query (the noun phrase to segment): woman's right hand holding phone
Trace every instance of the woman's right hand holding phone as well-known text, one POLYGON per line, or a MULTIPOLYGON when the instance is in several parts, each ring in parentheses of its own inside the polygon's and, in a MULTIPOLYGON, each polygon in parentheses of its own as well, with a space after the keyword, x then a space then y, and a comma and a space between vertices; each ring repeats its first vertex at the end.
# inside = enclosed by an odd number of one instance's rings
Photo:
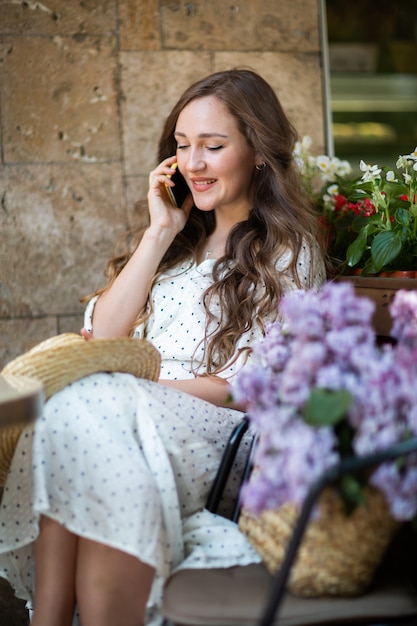
POLYGON ((174 188, 174 182, 171 178, 175 171, 172 167, 176 162, 176 156, 163 160, 150 174, 149 179, 148 204, 150 216, 150 229, 165 231, 167 236, 170 232, 171 238, 170 244, 178 232, 184 228, 193 204, 193 200, 190 193, 180 208, 174 207, 169 197, 166 186, 174 188))
POLYGON ((161 260, 177 234, 183 229, 189 216, 193 203, 191 193, 186 199, 180 210, 171 204, 165 185, 171 185, 170 177, 174 171, 170 166, 177 161, 175 156, 164 160, 149 175, 148 203, 150 216, 150 225, 146 230, 139 245, 126 265, 105 293, 101 295, 95 306, 93 318, 93 337, 115 337, 128 335, 138 316, 146 304, 150 287, 161 260))

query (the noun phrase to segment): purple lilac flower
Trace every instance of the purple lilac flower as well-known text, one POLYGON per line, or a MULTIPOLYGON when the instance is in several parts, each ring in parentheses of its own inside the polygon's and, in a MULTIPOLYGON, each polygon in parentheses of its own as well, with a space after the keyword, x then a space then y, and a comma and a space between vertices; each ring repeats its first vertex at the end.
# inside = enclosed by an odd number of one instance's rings
POLYGON ((261 435, 260 441, 255 453, 254 462, 256 469, 251 478, 242 491, 242 498, 245 505, 250 511, 257 513, 266 508, 275 508, 290 500, 300 506, 307 493, 312 481, 318 478, 324 471, 337 462, 339 457, 335 449, 335 438, 333 432, 326 428, 314 429, 299 419, 293 419, 288 421, 278 429, 279 435, 271 440, 261 435))
MULTIPOLYGON (((280 310, 283 320, 269 325, 265 338, 254 347, 252 358, 238 377, 233 393, 235 399, 247 403, 249 417, 261 436, 255 459, 256 470, 242 492, 244 505, 254 512, 267 508, 275 508, 288 501, 301 504, 312 482, 338 459, 337 442, 333 429, 329 427, 316 428, 304 423, 303 407, 313 389, 347 390, 352 399, 345 418, 354 430, 353 446, 355 454, 361 455, 377 451, 417 434, 417 295, 410 292, 398 293, 391 308, 398 345, 377 348, 372 323, 374 305, 368 299, 357 297, 350 283, 328 283, 320 290, 292 292, 282 299, 280 310)), ((417 513, 417 455, 407 459, 406 466, 400 471, 395 463, 386 463, 372 477, 372 482, 386 494, 393 514, 400 519, 408 519, 417 513)))
POLYGON ((326 345, 331 351, 335 358, 346 359, 350 359, 352 355, 352 351, 360 345, 369 346, 373 349, 375 340, 374 334, 369 327, 356 325, 348 325, 343 328, 336 328, 328 331, 324 339, 326 345))
POLYGON ((330 282, 325 284, 321 292, 321 303, 327 312, 328 326, 329 329, 343 329, 347 326, 353 325, 363 327, 369 329, 375 308, 375 304, 370 300, 366 298, 358 298, 355 293, 353 286, 348 282, 335 284, 330 282))
POLYGON ((254 346, 253 351, 254 356, 267 367, 271 368, 272 371, 279 372, 283 370, 291 353, 291 338, 284 333, 280 324, 278 322, 277 325, 268 327, 264 340, 254 346))
POLYGON ((261 406, 265 405, 264 399, 264 394, 268 394, 270 387, 270 373, 259 363, 252 363, 242 371, 239 376, 237 383, 234 387, 233 392, 234 400, 240 403, 249 405, 261 406))
POLYGON ((393 319, 393 323, 391 331, 392 336, 404 343, 409 345, 417 346, 417 293, 414 291, 400 290, 396 292, 393 302, 390 305, 390 312, 393 319))
POLYGON ((405 467, 400 467, 395 463, 386 463, 381 465, 374 473, 371 477, 370 483, 384 494, 394 518, 404 521, 410 520, 415 516, 417 509, 417 455, 410 455, 406 462, 405 467))

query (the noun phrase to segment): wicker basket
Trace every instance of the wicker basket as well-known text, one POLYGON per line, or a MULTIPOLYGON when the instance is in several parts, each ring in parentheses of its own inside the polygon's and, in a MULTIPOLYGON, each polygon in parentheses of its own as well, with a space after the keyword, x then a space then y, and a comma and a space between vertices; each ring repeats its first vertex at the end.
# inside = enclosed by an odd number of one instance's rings
MULTIPOLYGON (((319 503, 319 513, 317 518, 309 522, 308 526, 290 575, 288 587, 293 594, 306 597, 333 596, 354 596, 363 593, 370 583, 379 564, 400 523, 392 518, 382 494, 375 490, 366 490, 366 502, 355 510, 352 515, 346 517, 341 499, 335 491, 328 487, 323 493, 319 503)), ((239 527, 243 531, 262 558, 269 571, 274 574, 279 568, 283 560, 287 544, 298 516, 298 511, 294 505, 286 504, 277 510, 265 511, 258 517, 243 510, 239 520, 239 527)))

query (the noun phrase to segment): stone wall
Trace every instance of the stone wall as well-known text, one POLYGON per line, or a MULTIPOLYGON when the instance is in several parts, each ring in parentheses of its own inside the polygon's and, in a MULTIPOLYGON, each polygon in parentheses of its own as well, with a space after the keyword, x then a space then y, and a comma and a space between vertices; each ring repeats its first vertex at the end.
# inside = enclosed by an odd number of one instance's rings
POLYGON ((81 297, 103 283, 105 262, 112 255, 116 239, 127 227, 145 218, 135 212, 135 202, 146 195, 148 173, 155 163, 156 144, 162 121, 183 89, 191 82, 211 72, 236 66, 247 66, 259 72, 273 85, 289 116, 301 134, 311 134, 318 149, 323 149, 324 131, 319 26, 319 0, 236 0, 227 4, 221 0, 41 0, 0 0, 0 110, 1 122, 0 215, 0 366, 37 342, 63 331, 78 331, 82 323, 81 297))

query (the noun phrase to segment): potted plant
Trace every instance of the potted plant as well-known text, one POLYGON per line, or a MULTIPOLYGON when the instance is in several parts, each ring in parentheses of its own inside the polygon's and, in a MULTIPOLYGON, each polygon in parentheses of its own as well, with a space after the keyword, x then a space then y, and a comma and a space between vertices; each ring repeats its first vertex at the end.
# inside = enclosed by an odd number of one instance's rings
POLYGON ((363 276, 394 271, 415 271, 417 266, 417 148, 409 154, 398 157, 395 170, 367 164, 362 160, 360 164, 361 176, 353 179, 350 164, 337 158, 320 155, 315 157, 310 154, 311 140, 306 136, 296 145, 295 157, 303 176, 307 190, 312 198, 320 216, 326 220, 331 228, 332 237, 330 241, 329 252, 337 264, 339 274, 354 268, 360 268, 363 276))
MULTIPOLYGON (((283 298, 280 309, 284 321, 270 324, 264 339, 254 347, 252 361, 238 377, 233 389, 233 399, 246 404, 249 418, 259 436, 254 458, 254 470, 241 492, 243 508, 240 525, 273 572, 280 566, 285 546, 300 507, 312 483, 327 469, 343 458, 373 453, 417 435, 417 292, 399 290, 391 306, 396 344, 377 345, 375 331, 371 323, 374 304, 369 298, 358 297, 351 283, 328 282, 319 291, 293 292, 283 298)), ((361 593, 369 583, 398 525, 415 518, 417 511, 417 455, 411 455, 399 463, 390 462, 359 478, 348 476, 327 492, 311 525, 312 542, 300 556, 290 580, 291 591, 305 595, 361 593), (347 549, 338 562, 333 552, 339 553, 344 543, 347 549), (318 561, 314 543, 319 543, 318 561), (363 555, 366 567, 359 561, 363 555)))
POLYGON ((301 171, 306 188, 316 207, 319 219, 324 223, 329 234, 328 251, 331 265, 330 278, 353 281, 359 294, 371 297, 376 305, 374 320, 379 335, 388 336, 391 324, 388 309, 397 289, 417 289, 417 148, 409 154, 398 157, 395 170, 360 162, 361 177, 353 177, 350 165, 345 161, 324 155, 311 156, 311 138, 305 137, 296 145, 295 158, 301 171))

